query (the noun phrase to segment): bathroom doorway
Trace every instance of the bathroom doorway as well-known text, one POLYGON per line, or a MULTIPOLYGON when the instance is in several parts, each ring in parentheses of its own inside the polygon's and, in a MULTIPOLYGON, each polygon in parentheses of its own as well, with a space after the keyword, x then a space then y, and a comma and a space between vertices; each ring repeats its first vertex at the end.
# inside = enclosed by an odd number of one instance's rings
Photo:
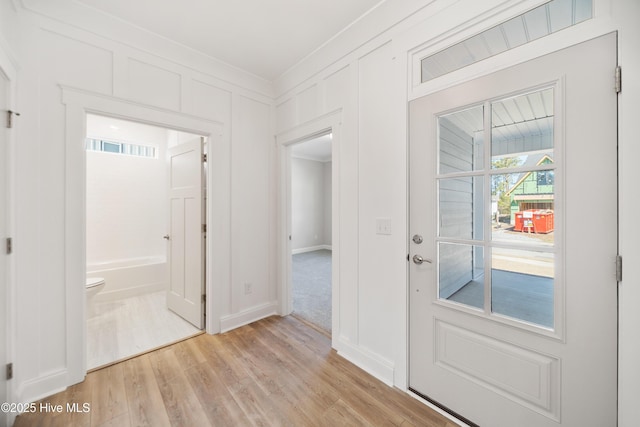
POLYGON ((86 249, 87 277, 99 289, 87 288, 87 369, 92 370, 201 333, 204 326, 204 217, 204 205, 206 164, 202 162, 206 139, 199 135, 88 113, 86 124, 86 249), (179 300, 190 302, 196 309, 196 320, 183 310, 179 300), (183 231, 194 227, 176 227, 177 222, 192 221, 197 216, 196 233, 183 231), (184 288, 185 276, 191 285, 190 291, 184 288), (195 189, 184 183, 195 180, 195 189), (195 155, 197 166, 191 164, 195 155), (176 183, 183 188, 176 190, 176 183))
POLYGON ((291 145, 291 253, 292 313, 330 334, 332 329, 332 151, 332 133, 328 133, 291 145))

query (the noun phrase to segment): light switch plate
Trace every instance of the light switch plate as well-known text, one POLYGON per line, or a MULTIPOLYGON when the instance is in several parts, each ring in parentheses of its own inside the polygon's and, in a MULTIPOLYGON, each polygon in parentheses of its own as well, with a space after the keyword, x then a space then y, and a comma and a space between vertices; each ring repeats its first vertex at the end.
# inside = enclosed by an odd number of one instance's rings
POLYGON ((391 219, 389 218, 376 218, 376 234, 383 235, 391 235, 391 219))

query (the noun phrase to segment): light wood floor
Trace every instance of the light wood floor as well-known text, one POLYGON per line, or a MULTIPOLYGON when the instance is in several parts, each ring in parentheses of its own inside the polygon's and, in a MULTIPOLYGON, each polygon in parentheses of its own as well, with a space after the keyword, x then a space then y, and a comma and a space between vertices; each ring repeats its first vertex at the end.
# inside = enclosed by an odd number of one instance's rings
POLYGON ((230 426, 400 426, 455 427, 453 423, 405 393, 385 385, 336 354, 331 348, 329 336, 293 317, 274 316, 224 334, 198 336, 170 346, 88 374, 86 380, 38 403, 64 406, 64 410, 58 414, 37 412, 18 416, 14 427, 33 426, 230 426), (65 407, 74 402, 81 408, 85 403, 90 410, 86 413, 69 413, 65 407))
POLYGON ((106 365, 180 340, 197 334, 201 331, 171 311, 166 306, 166 291, 162 291, 110 301, 91 301, 87 323, 87 368, 92 369, 106 365))

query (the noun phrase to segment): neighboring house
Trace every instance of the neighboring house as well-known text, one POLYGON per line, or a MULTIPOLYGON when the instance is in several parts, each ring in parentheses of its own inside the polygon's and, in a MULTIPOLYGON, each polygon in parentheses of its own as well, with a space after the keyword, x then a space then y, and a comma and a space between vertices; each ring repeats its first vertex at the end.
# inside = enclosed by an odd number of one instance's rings
MULTIPOLYGON (((554 170, 546 171, 530 171, 522 174, 517 181, 507 192, 511 199, 510 223, 515 225, 515 219, 516 213, 528 210, 554 210, 554 170)), ((553 163, 553 159, 547 154, 529 156, 523 166, 534 165, 538 166, 553 163)))

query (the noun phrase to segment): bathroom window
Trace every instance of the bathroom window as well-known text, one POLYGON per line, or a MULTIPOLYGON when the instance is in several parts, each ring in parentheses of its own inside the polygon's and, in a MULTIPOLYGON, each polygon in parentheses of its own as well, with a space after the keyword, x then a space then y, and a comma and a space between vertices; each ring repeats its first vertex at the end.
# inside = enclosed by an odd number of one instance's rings
POLYGON ((156 147, 133 144, 121 142, 87 138, 86 141, 86 149, 90 151, 95 151, 129 155, 142 157, 157 158, 156 151, 156 147))

